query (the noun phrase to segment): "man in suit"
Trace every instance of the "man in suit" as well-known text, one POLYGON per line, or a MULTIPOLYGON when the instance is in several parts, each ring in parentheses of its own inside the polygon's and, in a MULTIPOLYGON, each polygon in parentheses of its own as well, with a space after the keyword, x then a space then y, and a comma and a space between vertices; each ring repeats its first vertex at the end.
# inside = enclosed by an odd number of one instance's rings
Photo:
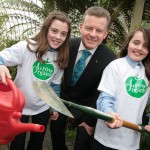
MULTIPOLYGON (((81 38, 77 38, 71 39, 70 44, 70 51, 68 67, 64 70, 64 76, 61 89, 61 95, 60 93, 61 98, 82 105, 91 107, 96 108, 96 101, 99 95, 97 88, 101 79, 102 73, 104 69, 110 62, 116 58, 116 56, 106 45, 102 44, 103 40, 107 37, 108 33, 108 28, 110 21, 110 15, 103 7, 90 7, 90 8, 86 10, 82 23, 80 24, 80 28, 81 38), (83 49, 90 53, 85 62, 85 68, 78 80, 74 83, 75 76, 74 78, 74 73, 75 67, 77 63, 81 57, 83 49)), ((90 142, 93 137, 94 128, 97 120, 74 108, 68 108, 74 116, 75 123, 77 127, 77 131, 75 143, 74 150, 90 150, 90 142)), ((53 150, 67 150, 65 143, 65 137, 66 121, 67 117, 61 114, 60 113, 58 120, 55 121, 51 120, 51 128, 50 126, 52 140, 53 150)))

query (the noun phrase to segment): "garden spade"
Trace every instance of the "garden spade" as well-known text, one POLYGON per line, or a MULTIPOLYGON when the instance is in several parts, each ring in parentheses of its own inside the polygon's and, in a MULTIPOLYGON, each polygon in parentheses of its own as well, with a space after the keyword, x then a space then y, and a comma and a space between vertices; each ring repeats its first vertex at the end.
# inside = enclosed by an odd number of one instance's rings
POLYGON ((33 88, 38 97, 40 98, 51 107, 56 110, 63 114, 72 118, 74 118, 73 116, 64 104, 60 99, 50 87, 50 85, 49 84, 42 81, 36 80, 38 81, 34 81, 33 84, 33 88))
MULTIPOLYGON (((81 105, 64 100, 59 98, 53 90, 47 83, 40 81, 35 81, 33 84, 33 88, 37 93, 38 96, 42 99, 50 106, 62 113, 68 116, 69 116, 73 117, 66 107, 61 103, 63 102, 66 106, 75 108, 95 118, 101 119, 105 121, 109 121, 112 122, 116 119, 110 115, 107 114, 93 108, 81 105)), ((130 129, 140 132, 147 132, 143 129, 145 128, 141 125, 139 125, 123 120, 123 126, 130 129)))

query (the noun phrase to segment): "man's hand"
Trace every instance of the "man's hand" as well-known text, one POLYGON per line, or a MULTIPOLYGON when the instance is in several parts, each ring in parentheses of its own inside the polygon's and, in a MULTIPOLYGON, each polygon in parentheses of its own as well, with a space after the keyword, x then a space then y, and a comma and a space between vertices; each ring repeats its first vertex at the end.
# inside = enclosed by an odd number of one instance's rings
POLYGON ((120 116, 116 113, 115 112, 111 112, 110 115, 114 117, 116 119, 112 122, 107 122, 106 120, 106 124, 108 127, 113 129, 122 127, 123 123, 123 121, 120 116))
POLYGON ((52 112, 50 118, 50 119, 55 120, 57 120, 59 116, 58 112, 52 112))
POLYGON ((149 132, 150 132, 150 125, 147 125, 143 128, 146 130, 149 132))
POLYGON ((85 122, 83 122, 77 126, 82 127, 80 126, 84 127, 88 135, 92 136, 94 133, 94 127, 92 127, 88 126, 85 122))
POLYGON ((3 65, 0 65, 0 79, 2 82, 3 83, 6 85, 7 85, 6 78, 6 77, 11 78, 11 76, 7 67, 3 65))

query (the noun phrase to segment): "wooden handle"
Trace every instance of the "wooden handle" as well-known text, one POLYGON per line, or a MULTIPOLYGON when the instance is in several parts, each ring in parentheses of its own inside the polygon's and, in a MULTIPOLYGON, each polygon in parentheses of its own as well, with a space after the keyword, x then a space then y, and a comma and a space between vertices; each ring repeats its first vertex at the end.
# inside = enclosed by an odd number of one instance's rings
POLYGON ((137 131, 140 132, 142 132, 142 127, 136 124, 134 124, 130 122, 123 120, 123 126, 137 131))

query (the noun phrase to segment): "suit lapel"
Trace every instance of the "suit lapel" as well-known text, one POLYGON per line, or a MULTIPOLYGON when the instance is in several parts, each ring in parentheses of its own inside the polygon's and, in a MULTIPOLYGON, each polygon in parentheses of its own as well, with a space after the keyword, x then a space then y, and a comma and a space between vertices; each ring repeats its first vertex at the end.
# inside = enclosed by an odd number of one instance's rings
POLYGON ((66 70, 65 71, 66 75, 67 73, 67 81, 69 85, 71 84, 72 74, 74 67, 74 66, 76 59, 78 51, 80 45, 81 39, 72 39, 72 41, 70 43, 70 49, 69 60, 69 64, 66 70))
POLYGON ((89 62, 82 74, 79 80, 78 79, 76 86, 78 83, 79 82, 85 80, 86 80, 86 76, 88 76, 88 75, 96 73, 97 75, 97 71, 100 67, 102 63, 103 59, 104 52, 103 54, 104 51, 103 48, 100 47, 103 45, 100 45, 96 50, 94 54, 93 53, 92 57, 89 62))
MULTIPOLYGON (((97 74, 99 68, 101 68, 101 66, 103 63, 103 58, 105 54, 105 49, 103 48, 103 44, 101 44, 96 50, 85 69, 76 84, 75 87, 79 85, 78 84, 85 80, 86 80, 86 76, 89 76, 91 74, 97 74)), ((71 82, 72 74, 75 62, 77 56, 78 50, 81 40, 82 39, 76 38, 78 39, 73 39, 73 41, 71 41, 70 46, 70 47, 69 64, 67 68, 66 70, 65 68, 65 73, 67 78, 66 81, 67 79, 67 83, 70 87, 71 86, 71 82)))

